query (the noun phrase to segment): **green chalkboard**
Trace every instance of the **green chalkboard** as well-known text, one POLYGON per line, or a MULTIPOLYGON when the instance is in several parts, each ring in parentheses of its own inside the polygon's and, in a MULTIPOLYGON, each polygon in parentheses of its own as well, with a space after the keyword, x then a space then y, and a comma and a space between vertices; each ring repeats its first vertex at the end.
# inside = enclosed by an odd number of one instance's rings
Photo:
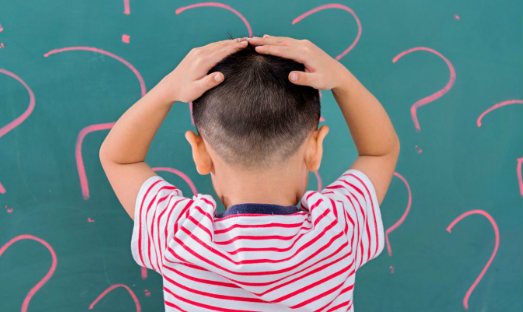
MULTIPOLYGON (((395 174, 381 208, 388 241, 382 254, 358 271, 354 300, 357 311, 523 311, 522 243, 523 81, 523 1, 341 1, 337 3, 310 1, 230 1, 222 2, 148 1, 75 1, 53 0, 49 1, 0 1, 0 311, 163 311, 162 279, 153 271, 145 272, 133 261, 130 248, 132 222, 119 203, 101 167, 97 152, 110 127, 128 108, 178 64, 191 48, 227 38, 227 34, 241 36, 269 34, 309 39, 345 65, 380 100, 392 120, 401 142, 401 152, 395 174)), ((152 168, 172 168, 157 173, 192 197, 193 190, 180 172, 191 180, 199 193, 215 195, 209 176, 197 175, 190 149, 182 133, 193 127, 188 103, 175 103, 153 141, 146 160, 152 168)), ((330 127, 319 177, 311 172, 309 190, 329 184, 351 165, 358 155, 344 119, 330 91, 321 91, 322 121, 330 127)))

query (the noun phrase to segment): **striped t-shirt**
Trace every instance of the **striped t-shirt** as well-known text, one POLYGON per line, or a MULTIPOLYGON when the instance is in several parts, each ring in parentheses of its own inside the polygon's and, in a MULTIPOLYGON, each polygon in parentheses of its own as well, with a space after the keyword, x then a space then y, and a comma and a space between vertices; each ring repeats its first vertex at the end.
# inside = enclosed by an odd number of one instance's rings
POLYGON ((159 176, 152 176, 143 183, 137 196, 131 246, 133 259, 140 265, 160 273, 163 279, 163 292, 166 311, 354 311, 353 296, 356 271, 365 263, 380 254, 384 246, 384 235, 381 215, 374 187, 370 180, 363 172, 349 168, 335 181, 320 192, 308 190, 303 196, 298 206, 282 206, 269 204, 247 203, 230 206, 224 214, 216 214, 216 203, 210 194, 198 194, 190 198, 183 197, 180 190, 159 176))

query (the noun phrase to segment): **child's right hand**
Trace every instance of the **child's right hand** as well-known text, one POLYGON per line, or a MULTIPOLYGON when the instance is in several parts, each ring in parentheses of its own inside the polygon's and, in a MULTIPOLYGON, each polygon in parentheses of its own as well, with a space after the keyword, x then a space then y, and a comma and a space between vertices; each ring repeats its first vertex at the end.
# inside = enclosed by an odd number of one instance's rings
POLYGON ((310 86, 316 89, 327 90, 333 89, 343 85, 343 80, 348 69, 321 49, 307 39, 300 40, 288 37, 284 37, 264 35, 264 38, 256 37, 248 38, 249 43, 256 46, 255 49, 258 53, 273 55, 293 60, 305 65, 305 72, 301 71, 291 71, 289 74, 289 79, 293 84, 310 86), (293 80, 293 74, 296 74, 296 80, 293 80))

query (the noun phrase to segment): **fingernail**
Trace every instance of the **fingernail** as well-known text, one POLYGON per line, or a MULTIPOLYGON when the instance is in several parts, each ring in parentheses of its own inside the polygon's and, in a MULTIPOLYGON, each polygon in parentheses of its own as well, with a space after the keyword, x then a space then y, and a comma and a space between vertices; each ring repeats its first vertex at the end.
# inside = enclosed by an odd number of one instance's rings
POLYGON ((217 74, 216 74, 214 78, 216 82, 217 81, 218 82, 222 80, 221 75, 217 74))
POLYGON ((291 73, 290 77, 292 81, 296 81, 297 77, 297 74, 295 73, 291 73))
POLYGON ((265 38, 270 36, 268 34, 264 34, 263 38, 264 37, 265 38))

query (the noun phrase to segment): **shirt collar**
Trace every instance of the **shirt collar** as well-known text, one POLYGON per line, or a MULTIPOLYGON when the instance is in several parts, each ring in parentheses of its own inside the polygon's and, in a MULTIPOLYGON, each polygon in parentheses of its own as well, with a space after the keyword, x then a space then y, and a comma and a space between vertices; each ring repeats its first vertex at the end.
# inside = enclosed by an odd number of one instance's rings
POLYGON ((219 218, 227 217, 227 216, 239 214, 269 214, 284 215, 293 214, 300 211, 297 206, 283 206, 274 204, 256 203, 243 203, 230 206, 225 212, 217 214, 216 217, 219 218))

